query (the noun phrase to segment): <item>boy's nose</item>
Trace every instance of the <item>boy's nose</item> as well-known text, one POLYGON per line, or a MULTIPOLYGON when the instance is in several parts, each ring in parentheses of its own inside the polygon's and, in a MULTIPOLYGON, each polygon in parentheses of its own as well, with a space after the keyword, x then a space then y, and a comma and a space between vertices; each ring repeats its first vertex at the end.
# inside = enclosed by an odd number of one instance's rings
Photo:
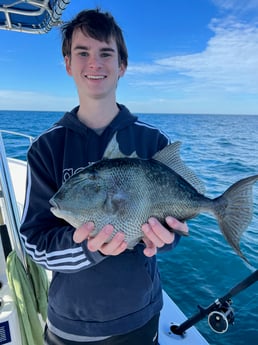
POLYGON ((98 68, 102 66, 102 64, 101 60, 99 56, 92 56, 90 59, 89 64, 91 68, 98 68))

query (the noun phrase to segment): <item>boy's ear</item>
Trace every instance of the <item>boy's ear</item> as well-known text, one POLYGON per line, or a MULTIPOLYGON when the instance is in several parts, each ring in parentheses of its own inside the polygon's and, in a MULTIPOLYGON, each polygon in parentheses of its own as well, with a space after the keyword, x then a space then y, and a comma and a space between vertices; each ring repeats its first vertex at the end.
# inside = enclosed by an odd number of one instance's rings
POLYGON ((125 74, 126 70, 126 68, 123 62, 122 61, 119 67, 120 69, 119 77, 121 77, 125 74))
POLYGON ((71 68, 70 57, 67 56, 66 55, 64 59, 66 70, 69 76, 73 75, 72 74, 71 68))

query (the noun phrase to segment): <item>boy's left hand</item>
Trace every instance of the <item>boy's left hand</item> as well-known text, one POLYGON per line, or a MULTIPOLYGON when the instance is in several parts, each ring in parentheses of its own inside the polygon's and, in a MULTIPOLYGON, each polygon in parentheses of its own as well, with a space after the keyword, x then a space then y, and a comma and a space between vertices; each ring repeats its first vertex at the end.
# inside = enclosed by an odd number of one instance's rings
MULTIPOLYGON (((148 222, 142 225, 142 230, 144 234, 143 240, 146 246, 144 250, 144 254, 149 257, 151 257, 157 253, 158 248, 160 248, 167 244, 172 244, 175 238, 175 234, 167 229, 155 218, 151 217, 148 222)), ((174 218, 169 216, 170 217, 166 217, 166 221, 173 231, 173 229, 178 230, 188 236, 188 227, 186 223, 181 222, 174 218)))

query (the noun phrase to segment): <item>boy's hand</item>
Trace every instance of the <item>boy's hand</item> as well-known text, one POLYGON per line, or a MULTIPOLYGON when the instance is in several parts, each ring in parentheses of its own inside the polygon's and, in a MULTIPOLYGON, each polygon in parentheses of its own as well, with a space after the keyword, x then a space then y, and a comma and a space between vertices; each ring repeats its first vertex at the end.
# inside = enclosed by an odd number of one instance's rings
POLYGON ((90 234, 94 229, 94 222, 89 222, 84 224, 74 232, 73 238, 74 242, 79 243, 83 242, 83 241, 87 240, 87 245, 89 250, 95 252, 93 251, 98 251, 105 255, 118 255, 127 249, 127 244, 124 240, 125 236, 123 233, 117 233, 107 244, 106 242, 110 237, 114 229, 112 225, 108 225, 104 226, 102 230, 94 237, 91 237, 90 234))
MULTIPOLYGON (((94 229, 94 222, 89 222, 84 224, 79 228, 75 230, 73 237, 74 242, 81 243, 86 240, 89 251, 99 251, 105 255, 118 255, 127 249, 127 244, 124 240, 125 236, 123 233, 118 233, 107 243, 106 243, 110 237, 114 229, 112 225, 107 225, 94 237, 89 236, 94 229)), ((150 257, 156 254, 158 249, 162 247, 166 244, 170 244, 174 242, 175 234, 166 229, 155 217, 151 217, 148 222, 142 225, 142 230, 144 234, 143 240, 146 246, 143 253, 147 256, 150 257)), ((177 230, 186 235, 188 235, 188 228, 186 224, 179 221, 172 217, 167 217, 166 221, 169 226, 176 231, 177 230)))
MULTIPOLYGON (((146 246, 144 250, 144 254, 149 257, 150 257, 156 254, 158 249, 164 246, 164 245, 173 243, 175 236, 175 234, 167 229, 155 218, 151 217, 148 222, 142 225, 142 230, 145 235, 143 239, 146 246)), ((188 228, 186 223, 181 222, 176 219, 172 217, 166 217, 166 221, 169 226, 176 231, 177 230, 186 235, 188 235, 188 228)))

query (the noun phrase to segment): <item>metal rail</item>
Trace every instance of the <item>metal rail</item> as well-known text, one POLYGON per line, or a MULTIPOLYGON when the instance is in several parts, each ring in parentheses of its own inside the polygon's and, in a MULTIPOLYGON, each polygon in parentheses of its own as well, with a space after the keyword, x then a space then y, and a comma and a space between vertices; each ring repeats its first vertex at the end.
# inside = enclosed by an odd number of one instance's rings
POLYGON ((13 248, 16 252, 24 267, 27 271, 27 265, 25 252, 19 235, 20 221, 20 216, 17 204, 12 181, 7 159, 2 133, 7 133, 22 136, 28 138, 31 142, 32 137, 18 133, 9 131, 0 130, 0 196, 2 199, 3 212, 4 220, 6 223, 13 248))
POLYGON ((29 135, 13 131, 7 130, 0 130, 0 134, 3 133, 12 135, 17 136, 18 136, 29 139, 30 143, 31 144, 34 138, 34 137, 29 135))

